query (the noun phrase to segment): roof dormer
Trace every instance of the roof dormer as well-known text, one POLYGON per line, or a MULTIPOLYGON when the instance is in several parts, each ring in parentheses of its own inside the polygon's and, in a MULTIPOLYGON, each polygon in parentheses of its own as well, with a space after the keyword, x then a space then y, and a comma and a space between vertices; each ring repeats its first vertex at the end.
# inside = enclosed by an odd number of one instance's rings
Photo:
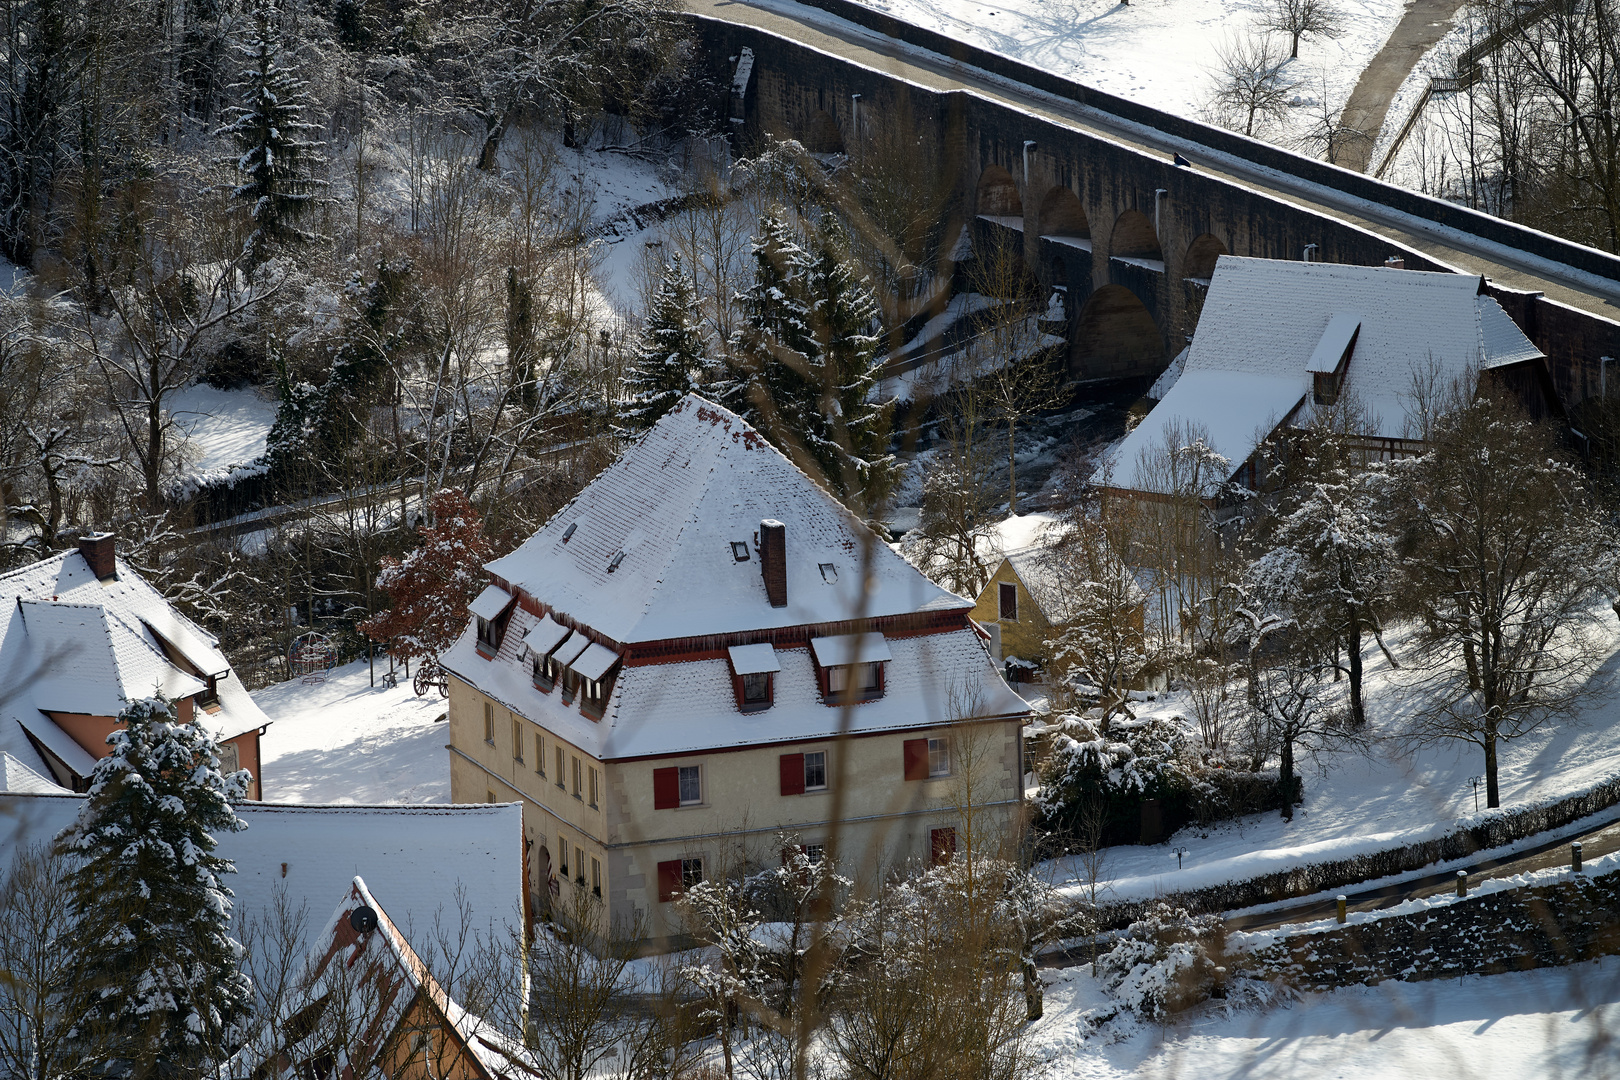
POLYGON ((1341 394, 1347 367, 1359 336, 1362 316, 1345 313, 1335 313, 1329 320, 1305 368, 1313 376, 1313 402, 1320 406, 1334 406, 1341 394))

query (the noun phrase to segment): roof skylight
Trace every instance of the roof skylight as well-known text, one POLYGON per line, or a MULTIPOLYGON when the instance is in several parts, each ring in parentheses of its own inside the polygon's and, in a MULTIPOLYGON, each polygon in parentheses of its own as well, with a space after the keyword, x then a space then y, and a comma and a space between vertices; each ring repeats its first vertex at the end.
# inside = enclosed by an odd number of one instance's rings
POLYGON ((626 553, 624 550, 619 550, 613 557, 608 566, 608 572, 611 573, 615 571, 624 560, 626 553))
POLYGON ((574 533, 577 527, 577 522, 571 522, 565 531, 561 539, 563 543, 567 543, 574 533))
POLYGON ((819 568, 821 575, 826 583, 832 584, 837 582, 838 576, 836 565, 831 563, 820 563, 819 568))
POLYGON ((747 561, 750 559, 748 543, 745 541, 732 541, 730 545, 734 559, 738 562, 747 561))

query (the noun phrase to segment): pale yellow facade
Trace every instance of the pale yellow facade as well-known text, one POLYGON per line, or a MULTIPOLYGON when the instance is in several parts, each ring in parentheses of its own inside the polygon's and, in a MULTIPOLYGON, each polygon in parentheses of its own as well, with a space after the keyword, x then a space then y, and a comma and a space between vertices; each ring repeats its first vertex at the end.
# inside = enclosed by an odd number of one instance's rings
POLYGON ((1002 656, 1044 664, 1048 657, 1048 640, 1052 633, 1052 626, 1009 560, 1004 557, 989 581, 979 594, 971 618, 981 624, 996 624, 1000 627, 1002 656), (1014 585, 1017 597, 1016 618, 1002 618, 1000 602, 1000 586, 1004 583, 1014 585))
POLYGON ((568 890, 582 889, 606 903, 611 918, 626 926, 639 923, 655 947, 681 932, 674 905, 659 898, 657 867, 665 861, 700 858, 707 878, 743 862, 767 866, 779 861, 778 831, 792 830, 802 844, 828 846, 836 839, 840 871, 862 883, 875 882, 884 871, 930 862, 934 830, 953 829, 958 851, 971 843, 982 850, 1014 843, 1022 821, 1020 721, 1007 720, 675 756, 654 759, 601 762, 453 676, 450 682, 450 758, 453 802, 522 801, 529 852, 530 889, 540 899, 552 886, 541 877, 549 869, 562 903, 573 900, 568 890), (673 766, 699 766, 702 796, 698 804, 655 810, 653 770, 673 766), (780 756, 826 750, 828 788, 789 796, 781 793, 780 756), (937 779, 905 780, 905 742, 928 737, 947 739, 951 749, 951 774, 937 779), (544 773, 536 769, 534 737, 543 742, 544 773), (573 793, 573 762, 579 760, 581 793, 573 793), (568 880, 560 874, 562 845, 567 844, 568 880), (591 805, 590 771, 597 774, 597 804, 591 805), (558 750, 563 753, 563 785, 556 776, 558 750), (514 739, 523 741, 521 762, 514 753, 514 739), (486 705, 494 722, 486 728, 486 705))

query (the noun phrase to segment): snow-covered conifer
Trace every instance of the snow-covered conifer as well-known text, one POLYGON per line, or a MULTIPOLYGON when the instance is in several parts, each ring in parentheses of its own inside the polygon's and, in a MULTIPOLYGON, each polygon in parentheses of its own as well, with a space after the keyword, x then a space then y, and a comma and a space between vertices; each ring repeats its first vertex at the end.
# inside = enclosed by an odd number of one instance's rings
POLYGON ((249 773, 220 774, 216 741, 201 724, 180 722, 170 701, 158 698, 133 701, 120 713, 118 728, 107 738, 112 752, 97 764, 79 818, 58 837, 59 848, 78 862, 69 878, 70 902, 79 927, 80 972, 97 998, 92 1014, 97 1025, 115 1032, 131 1077, 182 1076, 201 1068, 231 1041, 252 1003, 252 983, 239 969, 242 947, 228 934, 232 895, 222 880, 235 866, 215 853, 215 834, 245 829, 231 806, 248 792, 249 773))
POLYGON ((303 83, 287 63, 280 39, 279 13, 274 0, 255 0, 245 43, 237 47, 245 62, 239 81, 231 86, 241 92, 241 103, 228 109, 229 122, 217 132, 231 137, 240 154, 231 162, 242 178, 231 194, 246 205, 254 228, 245 244, 250 264, 262 263, 272 245, 306 242, 314 237, 295 223, 311 208, 323 183, 312 176, 311 167, 321 144, 308 137, 319 128, 302 118, 307 104, 303 83))
POLYGON ((734 343, 729 378, 717 388, 723 401, 763 431, 772 442, 821 479, 842 499, 872 504, 886 492, 896 469, 887 451, 888 413, 869 399, 881 364, 876 334, 880 312, 869 283, 856 268, 838 231, 830 224, 817 231, 808 250, 779 209, 764 215, 754 247, 755 280, 739 298, 745 322, 734 343))
POLYGON ((377 641, 392 641, 395 654, 407 659, 434 657, 452 644, 468 625, 467 607, 487 583, 482 567, 495 553, 483 533, 481 516, 461 490, 445 488, 428 501, 434 525, 422 530, 423 543, 401 560, 384 557, 376 584, 390 596, 393 606, 358 625, 358 629, 377 641))
POLYGON ((644 325, 640 347, 624 380, 624 402, 620 414, 623 434, 631 436, 652 426, 692 389, 694 377, 705 365, 705 342, 695 304, 695 286, 677 254, 665 267, 658 292, 644 325))

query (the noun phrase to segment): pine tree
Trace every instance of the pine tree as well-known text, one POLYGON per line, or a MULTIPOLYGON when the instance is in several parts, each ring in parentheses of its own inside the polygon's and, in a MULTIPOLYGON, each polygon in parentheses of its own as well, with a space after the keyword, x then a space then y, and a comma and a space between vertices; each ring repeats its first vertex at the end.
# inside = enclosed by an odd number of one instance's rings
POLYGON ((622 435, 633 435, 650 427, 693 388, 693 377, 706 366, 704 338, 695 308, 695 284, 685 272, 678 254, 664 269, 660 287, 644 326, 641 345, 623 383, 625 401, 621 411, 622 435))
POLYGON ((250 266, 264 262, 272 245, 308 242, 315 237, 295 224, 310 209, 323 182, 313 179, 310 171, 320 144, 307 137, 319 128, 301 119, 307 103, 303 83, 283 61, 283 52, 278 40, 279 18, 274 0, 255 0, 247 43, 238 47, 246 62, 239 81, 231 87, 241 91, 243 104, 229 108, 230 121, 216 133, 230 136, 241 153, 232 163, 243 178, 231 195, 246 204, 254 228, 246 244, 250 266))
POLYGON ((95 1024, 117 1035, 131 1077, 175 1076, 205 1071, 211 1058, 231 1040, 252 1005, 252 983, 238 968, 242 947, 228 935, 232 893, 220 880, 235 867, 215 853, 215 834, 245 829, 231 806, 248 791, 249 773, 220 774, 216 741, 200 724, 180 722, 170 701, 158 698, 133 701, 119 715, 119 726, 107 740, 113 750, 93 770, 88 797, 76 821, 57 838, 62 851, 79 861, 69 876, 70 903, 78 923, 81 973, 98 998, 93 1013, 95 1024))
POLYGON ((888 451, 888 410, 871 400, 882 361, 875 332, 880 313, 868 281, 858 272, 835 225, 819 228, 808 251, 778 210, 764 215, 754 247, 755 281, 740 298, 745 324, 733 343, 730 378, 720 389, 722 401, 760 428, 772 442, 815 475, 846 502, 874 505, 887 491, 896 470, 888 451))
POLYGON ((435 657, 457 639, 468 624, 467 607, 487 583, 482 567, 495 553, 483 534, 481 517, 462 491, 448 488, 434 495, 428 504, 435 526, 422 530, 423 544, 400 561, 384 556, 376 584, 391 597, 392 607, 359 624, 358 629, 376 641, 392 641, 395 654, 407 659, 435 657))

